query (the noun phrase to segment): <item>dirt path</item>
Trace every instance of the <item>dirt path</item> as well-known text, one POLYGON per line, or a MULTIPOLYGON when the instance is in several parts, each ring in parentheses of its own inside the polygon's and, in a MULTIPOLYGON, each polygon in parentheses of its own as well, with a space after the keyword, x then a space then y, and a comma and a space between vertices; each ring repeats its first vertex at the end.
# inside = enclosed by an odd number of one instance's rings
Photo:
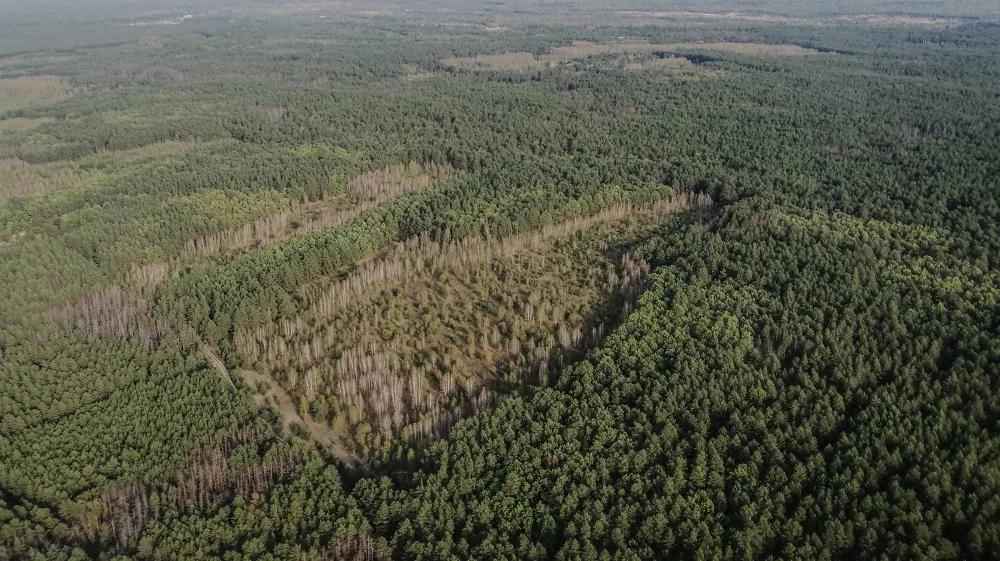
POLYGON ((290 434, 292 424, 296 423, 305 429, 315 443, 330 452, 337 458, 346 464, 353 466, 359 464, 359 458, 352 453, 343 445, 335 432, 327 425, 317 422, 308 415, 304 417, 299 414, 292 398, 277 381, 268 374, 249 370, 239 370, 237 373, 246 385, 256 390, 257 385, 262 383, 268 387, 264 394, 255 393, 254 398, 259 406, 269 406, 268 399, 273 400, 282 423, 282 429, 285 434, 290 434))

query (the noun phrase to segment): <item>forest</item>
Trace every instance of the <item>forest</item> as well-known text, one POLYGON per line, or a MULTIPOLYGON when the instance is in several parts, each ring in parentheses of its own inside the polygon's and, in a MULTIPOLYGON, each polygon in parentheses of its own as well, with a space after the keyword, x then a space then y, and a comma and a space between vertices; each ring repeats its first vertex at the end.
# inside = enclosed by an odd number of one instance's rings
POLYGON ((1000 560, 1000 10, 994 2, 850 1, 827 7, 795 0, 708 0, 532 2, 221 0, 205 3, 46 0, 38 4, 0 2, 0 561, 335 560, 1000 560))

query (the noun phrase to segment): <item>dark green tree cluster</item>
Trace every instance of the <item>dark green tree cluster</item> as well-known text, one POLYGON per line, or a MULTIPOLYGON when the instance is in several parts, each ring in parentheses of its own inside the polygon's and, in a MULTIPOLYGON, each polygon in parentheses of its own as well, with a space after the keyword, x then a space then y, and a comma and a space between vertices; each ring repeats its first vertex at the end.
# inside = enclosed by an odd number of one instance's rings
POLYGON ((754 558, 847 559, 865 558, 990 559, 1000 553, 996 478, 1000 465, 985 452, 997 447, 995 383, 997 327, 996 278, 986 288, 979 283, 984 272, 962 261, 920 259, 923 253, 948 242, 877 222, 741 205, 726 212, 718 231, 673 231, 647 246, 664 263, 639 308, 595 355, 563 373, 554 389, 502 403, 496 412, 469 421, 430 454, 431 470, 416 474, 413 491, 393 491, 390 481, 365 481, 356 491, 403 558, 562 559, 754 558))

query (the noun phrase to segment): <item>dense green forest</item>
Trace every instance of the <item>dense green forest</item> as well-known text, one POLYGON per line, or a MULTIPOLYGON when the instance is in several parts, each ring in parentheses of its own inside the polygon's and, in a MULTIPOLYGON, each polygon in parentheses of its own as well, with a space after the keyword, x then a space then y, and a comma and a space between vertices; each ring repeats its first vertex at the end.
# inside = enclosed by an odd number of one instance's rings
POLYGON ((844 2, 831 9, 793 0, 623 3, 305 2, 42 2, 33 6, 0 2, 0 136, 0 560, 67 560, 598 559, 1000 559, 1000 10, 991 2, 844 2))

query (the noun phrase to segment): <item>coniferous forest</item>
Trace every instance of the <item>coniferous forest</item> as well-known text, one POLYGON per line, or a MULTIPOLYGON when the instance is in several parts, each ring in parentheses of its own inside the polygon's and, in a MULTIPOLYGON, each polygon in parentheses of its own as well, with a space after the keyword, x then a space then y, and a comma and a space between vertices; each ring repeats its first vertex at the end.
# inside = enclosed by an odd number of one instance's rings
POLYGON ((335 560, 1000 560, 1000 6, 989 0, 962 2, 639 1, 540 2, 217 0, 208 3, 45 0, 31 4, 0 0, 0 561, 335 560))

